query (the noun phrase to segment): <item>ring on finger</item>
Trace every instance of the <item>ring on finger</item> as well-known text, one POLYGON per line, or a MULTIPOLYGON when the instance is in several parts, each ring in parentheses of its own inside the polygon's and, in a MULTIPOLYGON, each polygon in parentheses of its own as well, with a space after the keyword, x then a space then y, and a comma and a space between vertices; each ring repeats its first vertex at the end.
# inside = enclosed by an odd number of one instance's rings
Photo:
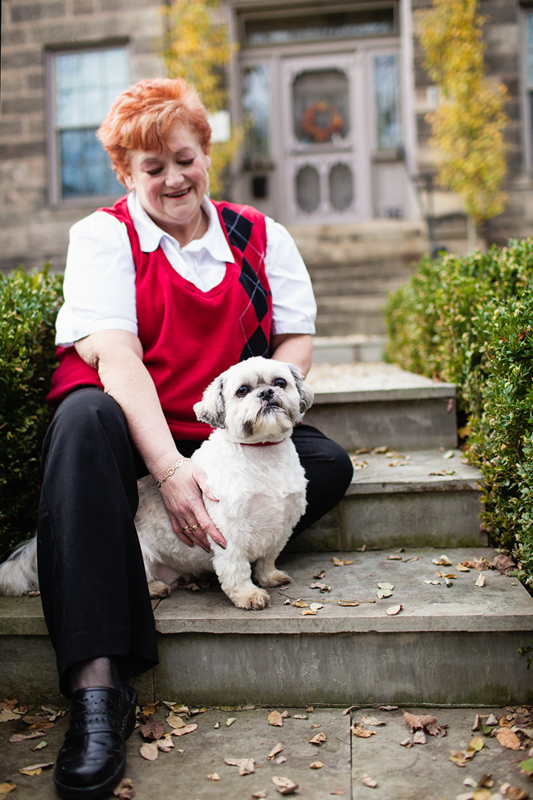
POLYGON ((190 528, 191 531, 195 531, 199 528, 199 524, 197 524, 191 527, 190 528))
POLYGON ((190 529, 192 530, 189 525, 184 526, 186 527, 180 527, 180 529, 183 533, 184 532, 190 529))

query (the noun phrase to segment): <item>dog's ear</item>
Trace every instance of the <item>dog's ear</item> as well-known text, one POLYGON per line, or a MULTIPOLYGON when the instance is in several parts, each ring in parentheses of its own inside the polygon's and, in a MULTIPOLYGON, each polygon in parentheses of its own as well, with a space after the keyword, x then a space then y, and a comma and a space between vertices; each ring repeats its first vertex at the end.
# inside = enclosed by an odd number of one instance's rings
POLYGON ((310 386, 304 382, 300 367, 293 364, 287 364, 295 380, 297 389, 300 396, 300 412, 303 413, 311 407, 314 397, 314 393, 310 386))
POLYGON ((214 428, 225 428, 225 407, 223 395, 223 374, 212 382, 204 392, 202 400, 195 404, 193 408, 198 420, 206 423, 214 428))

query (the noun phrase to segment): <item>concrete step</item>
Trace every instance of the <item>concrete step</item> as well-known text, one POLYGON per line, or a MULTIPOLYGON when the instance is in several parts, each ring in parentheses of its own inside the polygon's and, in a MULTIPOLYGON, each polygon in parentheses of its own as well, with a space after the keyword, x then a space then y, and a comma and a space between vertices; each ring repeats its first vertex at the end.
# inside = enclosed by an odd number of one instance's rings
POLYGON ((360 334, 351 336, 321 337, 315 336, 313 340, 313 364, 345 364, 355 362, 361 362, 366 363, 379 362, 383 360, 385 341, 385 337, 360 334))
POLYGON ((317 427, 348 450, 386 445, 393 450, 427 450, 440 448, 451 449, 457 445, 457 434, 455 404, 456 393, 454 385, 434 381, 402 370, 391 364, 314 364, 307 379, 315 391, 314 405, 306 414, 305 421, 317 427))
POLYGON ((488 545, 486 534, 480 530, 481 493, 479 483, 481 476, 477 469, 461 461, 461 450, 449 451, 403 451, 400 459, 397 453, 352 455, 355 468, 354 477, 341 503, 321 520, 287 546, 291 552, 300 552, 369 549, 375 550, 398 547, 476 547, 488 545), (453 453, 453 458, 442 458, 453 453))
MULTIPOLYGON (((453 566, 439 567, 431 563, 441 555, 440 549, 411 549, 400 553, 402 561, 387 558, 396 551, 339 552, 335 556, 354 562, 341 567, 333 566, 328 554, 284 554, 278 562, 293 578, 288 587, 271 591, 271 607, 255 613, 236 609, 217 586, 196 592, 178 590, 157 605, 154 612, 159 641, 160 665, 137 682, 143 698, 185 700, 192 705, 255 705, 284 706, 374 704, 496 705, 533 703, 533 687, 525 658, 518 655, 518 648, 528 644, 533 636, 533 600, 516 579, 485 570, 485 586, 476 586, 479 571, 459 572, 454 564, 483 557, 491 560, 495 553, 487 548, 446 549, 453 566), (302 616, 301 608, 285 603, 300 599, 324 604, 314 616, 302 616), (394 586, 390 598, 377 598, 378 583, 389 583, 394 586), (319 580, 332 588, 327 594, 310 587, 322 569, 326 572, 319 580), (457 575, 449 588, 436 571, 457 575), (402 609, 397 616, 387 616, 387 608, 401 603, 402 609), (439 580, 437 586, 424 582, 439 580)), ((57 701, 53 652, 46 632, 38 598, 0 598, 0 693, 8 697, 16 691, 20 700, 57 701)))

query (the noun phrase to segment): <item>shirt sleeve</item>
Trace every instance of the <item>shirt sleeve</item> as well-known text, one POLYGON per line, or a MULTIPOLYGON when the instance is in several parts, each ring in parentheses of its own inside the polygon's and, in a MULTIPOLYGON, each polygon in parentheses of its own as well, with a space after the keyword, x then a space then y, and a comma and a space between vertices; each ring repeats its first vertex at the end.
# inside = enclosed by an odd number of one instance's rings
POLYGON ((115 329, 138 333, 136 308, 135 269, 127 230, 124 224, 106 212, 95 212, 77 223, 71 228, 64 283, 64 303, 59 312, 56 324, 56 344, 67 346, 93 333, 104 330, 115 329))
POLYGON ((316 304, 308 271, 293 239, 284 226, 266 216, 266 225, 267 245, 265 257, 265 269, 272 293, 273 305, 273 334, 315 334, 316 304))

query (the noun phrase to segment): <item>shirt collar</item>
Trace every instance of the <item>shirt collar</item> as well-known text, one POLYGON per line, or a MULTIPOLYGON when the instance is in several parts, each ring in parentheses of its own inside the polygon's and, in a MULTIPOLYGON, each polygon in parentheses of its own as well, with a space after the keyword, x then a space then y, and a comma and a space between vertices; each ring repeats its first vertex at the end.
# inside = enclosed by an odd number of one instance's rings
POLYGON ((176 239, 158 227, 143 208, 135 191, 131 191, 128 196, 128 208, 140 241, 141 251, 146 252, 153 252, 158 248, 161 240, 165 237, 176 246, 179 251, 183 249, 189 252, 198 252, 203 249, 207 250, 213 258, 220 261, 233 263, 235 260, 221 226, 219 217, 215 207, 206 195, 202 202, 202 207, 208 215, 208 229, 202 238, 194 240, 182 249, 176 239))

